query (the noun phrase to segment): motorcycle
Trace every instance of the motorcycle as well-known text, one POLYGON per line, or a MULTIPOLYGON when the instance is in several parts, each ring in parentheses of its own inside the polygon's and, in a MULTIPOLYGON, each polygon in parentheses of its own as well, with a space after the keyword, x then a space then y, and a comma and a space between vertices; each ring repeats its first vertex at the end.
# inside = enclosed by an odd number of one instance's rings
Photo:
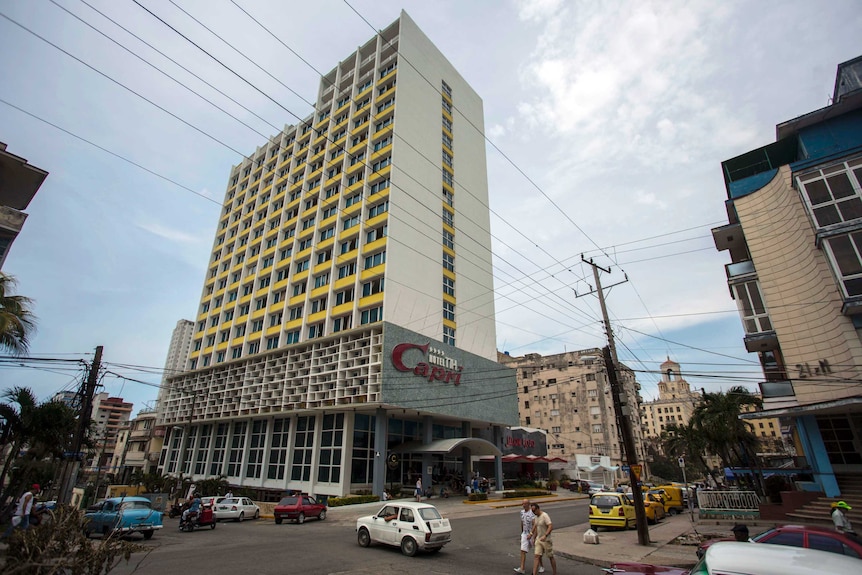
POLYGON ((214 530, 216 526, 216 519, 211 505, 203 505, 198 512, 189 513, 185 519, 180 518, 179 530, 190 532, 197 528, 208 526, 214 530))
POLYGON ((175 518, 181 516, 183 511, 188 507, 188 504, 181 505, 177 503, 173 503, 168 511, 169 518, 175 518))

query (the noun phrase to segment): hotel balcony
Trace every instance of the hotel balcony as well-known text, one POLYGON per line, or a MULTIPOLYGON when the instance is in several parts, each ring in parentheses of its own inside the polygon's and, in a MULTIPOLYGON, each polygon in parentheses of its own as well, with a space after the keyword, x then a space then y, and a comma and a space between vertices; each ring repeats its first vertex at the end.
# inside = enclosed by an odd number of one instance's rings
POLYGON ((795 397, 792 381, 764 381, 759 384, 761 393, 763 399, 778 398, 795 397))
POLYGON ((742 261, 725 265, 726 274, 729 283, 736 283, 746 279, 756 277, 756 271, 753 262, 749 260, 742 261))

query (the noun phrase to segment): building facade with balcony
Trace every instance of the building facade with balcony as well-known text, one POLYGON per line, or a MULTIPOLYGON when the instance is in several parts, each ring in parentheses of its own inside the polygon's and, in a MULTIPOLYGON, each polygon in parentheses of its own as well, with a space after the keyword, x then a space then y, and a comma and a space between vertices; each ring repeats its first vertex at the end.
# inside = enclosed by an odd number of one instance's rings
POLYGON ((118 431, 116 448, 111 461, 111 470, 115 474, 117 483, 126 484, 136 475, 142 475, 157 471, 159 459, 162 450, 165 431, 163 427, 157 426, 157 411, 153 409, 140 410, 137 416, 130 421, 118 431))
POLYGON ((517 424, 514 372, 497 363, 483 104, 480 97, 404 11, 399 18, 321 77, 314 113, 268 140, 230 171, 198 308, 186 372, 169 378, 159 403, 159 423, 168 429, 161 466, 164 473, 196 478, 224 475, 231 484, 260 490, 262 496, 276 498, 287 489, 336 496, 367 488, 380 495, 386 482, 413 483, 418 475, 430 486, 436 468, 468 473, 473 456, 499 455, 503 427, 517 424))
POLYGON ((17 156, 8 152, 6 143, 0 142, 0 268, 1 270, 11 245, 20 232, 27 217, 24 211, 41 186, 47 176, 48 172, 29 164, 26 159, 17 156))
POLYGON ((88 470, 92 472, 115 472, 112 466, 115 453, 119 452, 117 442, 120 430, 128 425, 133 407, 133 403, 125 402, 123 398, 112 397, 107 393, 99 393, 94 397, 91 415, 91 437, 95 444, 91 462, 88 470))
MULTIPOLYGON (((566 459, 568 464, 561 466, 569 471, 569 476, 606 483, 623 465, 622 440, 613 404, 601 349, 589 349, 546 356, 533 353, 518 357, 499 353, 499 363, 517 370, 519 416, 521 426, 543 429, 547 435, 547 457, 566 459), (593 459, 595 463, 582 466, 583 458, 578 459, 577 454, 593 459)), ((627 396, 640 402, 639 385, 632 370, 621 364, 618 371, 619 381, 627 396)), ((635 407, 631 421, 638 461, 645 461, 642 426, 638 416, 640 410, 635 407)))
POLYGON ((829 496, 839 496, 842 474, 862 474, 862 249, 862 56, 839 65, 831 105, 777 125, 775 142, 721 163, 727 191, 728 224, 711 230, 718 251, 728 251, 732 262, 725 267, 731 296, 737 303, 745 331, 745 349, 758 355, 765 377, 760 386, 765 411, 742 416, 747 419, 785 417, 792 425, 797 452, 803 455, 815 481, 806 488, 821 490, 829 496))

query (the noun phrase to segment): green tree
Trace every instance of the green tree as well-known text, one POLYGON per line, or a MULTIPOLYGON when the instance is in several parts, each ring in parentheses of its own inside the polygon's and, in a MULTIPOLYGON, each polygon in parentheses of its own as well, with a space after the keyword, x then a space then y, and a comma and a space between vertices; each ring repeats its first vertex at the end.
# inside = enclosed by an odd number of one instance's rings
POLYGON ((30 309, 33 300, 23 296, 10 294, 17 281, 11 276, 0 272, 0 348, 15 355, 24 355, 28 350, 31 337, 35 330, 35 318, 30 309))
POLYGON ((693 420, 685 424, 669 424, 660 437, 666 453, 678 457, 684 456, 689 461, 695 461, 705 476, 711 477, 714 483, 718 483, 714 474, 707 463, 705 457, 707 450, 707 443, 701 431, 693 420))

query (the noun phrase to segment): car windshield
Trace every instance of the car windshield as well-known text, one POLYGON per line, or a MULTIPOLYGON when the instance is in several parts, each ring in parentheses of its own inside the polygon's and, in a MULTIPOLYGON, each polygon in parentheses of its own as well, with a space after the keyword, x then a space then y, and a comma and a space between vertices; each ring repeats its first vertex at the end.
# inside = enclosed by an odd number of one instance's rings
POLYGON ((436 508, 432 507, 425 508, 421 508, 418 510, 420 517, 424 520, 431 520, 442 519, 442 517, 436 508))
POLYGON ((298 500, 297 497, 284 497, 279 503, 278 505, 281 506, 296 505, 298 500))
POLYGON ((151 509, 151 505, 149 501, 124 501, 120 506, 120 510, 145 509, 151 509))
POLYGON ((225 499, 220 502, 220 503, 229 505, 238 504, 240 500, 236 499, 225 499))

